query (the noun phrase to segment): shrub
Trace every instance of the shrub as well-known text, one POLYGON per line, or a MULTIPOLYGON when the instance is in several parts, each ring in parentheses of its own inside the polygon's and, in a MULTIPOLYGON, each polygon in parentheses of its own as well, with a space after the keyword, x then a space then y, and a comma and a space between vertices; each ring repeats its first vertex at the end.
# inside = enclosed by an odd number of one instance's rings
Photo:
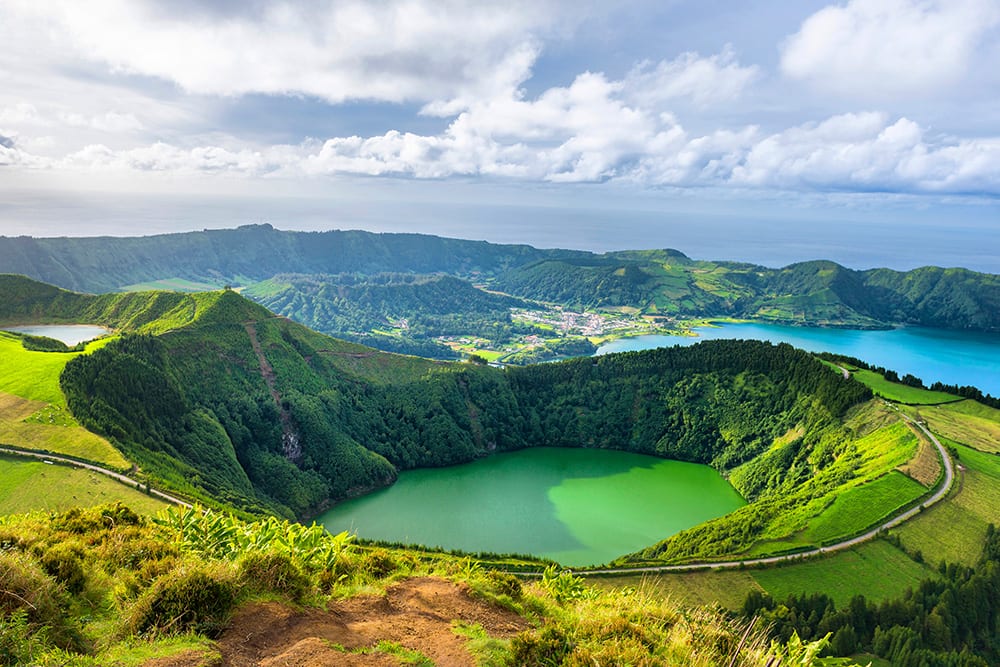
POLYGON ((513 600, 517 600, 521 598, 523 591, 521 581, 515 576, 507 572, 496 570, 490 570, 486 575, 486 580, 497 595, 505 595, 509 597, 513 600))
POLYGON ((58 647, 75 649, 81 647, 82 641, 78 629, 71 620, 71 615, 66 612, 62 593, 56 583, 46 574, 35 560, 26 554, 0 552, 0 618, 7 618, 21 614, 25 617, 20 627, 20 633, 26 637, 30 635, 44 636, 58 647))
POLYGON ((311 589, 311 579, 287 554, 273 551, 259 552, 249 552, 238 564, 238 576, 241 584, 251 590, 262 593, 277 593, 286 596, 299 603, 311 589))
POLYGON ((156 632, 181 633, 191 631, 213 636, 222 630, 236 602, 236 585, 229 571, 218 566, 214 567, 195 566, 181 569, 160 578, 148 592, 138 599, 131 611, 127 629, 133 633, 156 632))
POLYGON ((47 550, 41 557, 41 564, 45 571, 58 582, 65 586, 66 590, 71 593, 79 593, 84 589, 85 577, 82 562, 82 553, 79 546, 68 543, 59 543, 47 550))
POLYGON ((511 657, 509 665, 520 667, 543 667, 562 665, 574 650, 576 644, 564 629, 549 625, 538 632, 531 630, 520 633, 511 640, 511 657))
POLYGON ((375 549, 368 553, 363 559, 361 569, 370 576, 376 579, 380 579, 386 577, 397 569, 397 564, 390 552, 384 549, 375 549))

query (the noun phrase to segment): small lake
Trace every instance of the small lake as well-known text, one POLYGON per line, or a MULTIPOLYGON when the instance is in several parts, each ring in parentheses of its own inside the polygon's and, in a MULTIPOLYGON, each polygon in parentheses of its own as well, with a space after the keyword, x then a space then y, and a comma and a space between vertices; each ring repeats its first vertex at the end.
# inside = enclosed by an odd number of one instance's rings
POLYGON ((39 325, 12 327, 8 327, 3 330, 37 336, 42 336, 58 340, 71 347, 83 342, 91 340, 112 333, 109 329, 95 325, 39 325))
POLYGON ((995 334, 916 327, 908 327, 878 331, 800 327, 755 323, 726 323, 719 326, 694 329, 698 337, 686 336, 652 335, 615 340, 600 347, 595 354, 601 354, 676 345, 691 345, 703 340, 722 339, 750 339, 783 342, 813 352, 828 351, 858 358, 874 365, 897 371, 900 375, 911 373, 929 384, 938 381, 948 384, 976 386, 984 392, 1000 397, 1000 334, 995 334))
POLYGON ((495 455, 459 466, 404 471, 392 487, 338 504, 316 520, 333 533, 349 529, 360 537, 474 552, 521 553, 553 559, 567 566, 597 565, 653 544, 684 529, 728 513, 745 504, 734 488, 711 467, 623 452, 587 449, 535 448, 495 455))

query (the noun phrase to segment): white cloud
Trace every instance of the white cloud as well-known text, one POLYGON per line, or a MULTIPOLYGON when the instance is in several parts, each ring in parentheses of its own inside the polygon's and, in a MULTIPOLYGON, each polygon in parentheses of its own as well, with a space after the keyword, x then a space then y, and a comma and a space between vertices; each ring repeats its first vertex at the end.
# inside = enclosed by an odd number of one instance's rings
POLYGON ((963 79, 968 74, 977 48, 1000 21, 1000 5, 994 0, 852 0, 845 5, 830 5, 806 19, 798 31, 787 39, 782 49, 781 70, 790 78, 806 81, 820 90, 872 99, 888 99, 901 94, 931 95, 963 79))
POLYGON ((753 65, 744 67, 739 64, 731 47, 727 46, 721 53, 704 58, 692 52, 682 54, 672 61, 662 61, 654 66, 647 61, 639 64, 626 77, 625 86, 632 91, 634 101, 643 106, 655 106, 680 99, 689 99, 697 106, 704 107, 738 98, 747 86, 760 76, 759 68, 753 65))
POLYGON ((231 5, 223 17, 209 8, 142 0, 97 0, 83 4, 75 0, 7 0, 0 9, 0 23, 31 25, 50 34, 49 52, 100 63, 124 73, 156 77, 175 83, 189 93, 218 95, 267 94, 305 94, 336 103, 347 100, 428 101, 488 96, 516 85, 528 76, 540 45, 539 36, 558 20, 571 20, 571 13, 560 13, 555 5, 524 0, 504 3, 463 2, 459 0, 394 0, 376 3, 354 0, 231 5))
POLYGON ((956 193, 983 193, 1000 194, 1000 138, 968 139, 928 139, 925 130, 911 120, 902 117, 892 122, 884 113, 869 113, 836 115, 821 123, 804 125, 771 135, 754 144, 731 173, 730 184, 798 190, 869 190, 893 192, 956 193))
POLYGON ((109 111, 102 114, 88 117, 78 113, 64 112, 60 115, 60 121, 72 127, 87 128, 105 132, 118 133, 135 131, 143 129, 142 123, 132 113, 123 113, 116 111, 109 111))

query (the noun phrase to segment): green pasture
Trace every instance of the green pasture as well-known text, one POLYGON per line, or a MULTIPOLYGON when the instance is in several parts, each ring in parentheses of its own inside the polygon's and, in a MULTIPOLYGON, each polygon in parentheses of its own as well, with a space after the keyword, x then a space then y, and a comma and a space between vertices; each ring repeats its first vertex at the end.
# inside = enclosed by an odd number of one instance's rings
POLYGON ((65 407, 65 399, 59 386, 59 377, 66 364, 74 357, 96 350, 110 342, 114 338, 108 337, 96 340, 88 344, 85 352, 46 352, 30 351, 24 348, 20 338, 12 333, 0 332, 0 392, 11 394, 28 399, 65 407))
POLYGON ((831 506, 810 522, 801 539, 804 543, 818 544, 827 543, 836 538, 861 532, 888 517, 928 492, 924 486, 897 471, 893 471, 867 484, 853 488, 838 496, 831 506))
POLYGON ((996 453, 1000 451, 1000 411, 971 400, 964 400, 944 405, 921 407, 918 412, 920 418, 924 419, 933 432, 983 451, 996 453))
POLYGON ((4 444, 65 454, 98 462, 119 469, 128 468, 128 462, 107 440, 77 425, 66 409, 66 402, 59 385, 59 377, 66 364, 73 358, 107 344, 112 338, 103 338, 89 344, 84 352, 65 353, 27 351, 16 336, 0 332, 0 444, 4 444))
POLYGON ((827 593, 841 609, 854 596, 863 595, 870 600, 879 601, 901 596, 908 588, 915 587, 921 580, 935 576, 935 571, 926 565, 915 562, 901 550, 881 538, 854 548, 817 559, 812 559, 769 568, 751 571, 753 579, 776 600, 784 600, 790 595, 827 593))
POLYGON ((894 531, 908 550, 919 550, 926 561, 936 564, 941 561, 975 564, 980 555, 988 523, 1000 524, 1000 456, 979 451, 951 441, 942 440, 958 452, 959 480, 951 494, 943 501, 925 510, 894 531))
POLYGON ((960 397, 951 394, 913 387, 899 383, 887 381, 881 374, 868 370, 858 369, 852 372, 854 378, 866 385, 877 395, 892 401, 913 405, 933 405, 961 401, 960 397))
POLYGON ((53 465, 18 457, 0 455, 0 515, 24 513, 39 510, 60 512, 76 506, 86 507, 120 500, 138 512, 151 515, 166 507, 166 503, 95 472, 61 465, 53 465))

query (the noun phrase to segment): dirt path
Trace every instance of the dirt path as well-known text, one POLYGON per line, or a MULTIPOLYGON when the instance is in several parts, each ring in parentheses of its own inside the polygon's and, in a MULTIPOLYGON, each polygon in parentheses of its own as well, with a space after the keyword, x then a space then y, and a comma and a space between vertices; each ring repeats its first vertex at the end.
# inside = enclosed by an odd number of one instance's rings
MULTIPOLYGON (((471 597, 466 586, 437 578, 425 577, 405 580, 390 587, 384 597, 362 596, 331 603, 327 610, 311 609, 296 610, 275 602, 252 603, 240 609, 216 644, 226 667, 316 667, 328 665, 400 665, 398 658, 383 652, 360 652, 374 647, 381 641, 392 642, 427 657, 437 666, 474 667, 474 662, 465 645, 466 640, 452 630, 454 620, 480 624, 490 636, 508 638, 528 627, 527 622, 515 614, 471 597)), ((150 661, 146 667, 193 667, 200 658, 196 654, 186 659, 182 654, 167 661, 150 661)))

